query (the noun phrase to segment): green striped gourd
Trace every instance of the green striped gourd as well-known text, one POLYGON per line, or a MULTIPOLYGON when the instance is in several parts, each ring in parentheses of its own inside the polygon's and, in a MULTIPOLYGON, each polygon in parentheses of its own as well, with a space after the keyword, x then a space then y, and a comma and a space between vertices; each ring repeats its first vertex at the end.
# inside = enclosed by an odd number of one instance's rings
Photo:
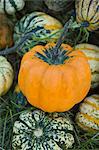
POLYGON ((84 52, 88 59, 88 61, 90 65, 92 75, 92 79, 91 86, 92 89, 97 87, 98 85, 99 87, 99 47, 95 45, 84 43, 80 44, 79 44, 75 46, 75 50, 80 50, 84 52))
POLYGON ((0 0, 0 13, 6 13, 10 15, 12 15, 16 12, 22 10, 25 4, 24 0, 0 0))
POLYGON ((85 99, 81 105, 80 104, 80 109, 76 116, 76 121, 77 123, 83 130, 91 132, 99 132, 99 95, 97 94, 93 94, 95 95, 92 95, 86 98, 85 99))
POLYGON ((41 43, 42 42, 44 43, 52 41, 57 41, 58 37, 59 39, 60 33, 60 28, 61 30, 63 26, 62 25, 58 20, 42 12, 34 12, 30 14, 28 14, 21 19, 15 26, 14 31, 14 40, 16 43, 25 35, 30 32, 34 33, 33 34, 32 37, 27 39, 21 46, 21 52, 20 50, 18 51, 21 55, 25 53, 30 49, 37 44, 41 43))
POLYGON ((76 12, 76 16, 77 22, 83 24, 81 25, 85 27, 90 31, 97 30, 99 27, 99 0, 76 0, 75 2, 76 12))
POLYGON ((19 120, 14 123, 13 132, 13 137, 12 144, 13 150, 66 150, 67 148, 71 148, 74 142, 73 131, 73 127, 69 118, 68 119, 64 113, 64 115, 60 113, 53 113, 49 114, 44 112, 40 110, 36 110, 32 111, 25 111, 19 115, 19 120))

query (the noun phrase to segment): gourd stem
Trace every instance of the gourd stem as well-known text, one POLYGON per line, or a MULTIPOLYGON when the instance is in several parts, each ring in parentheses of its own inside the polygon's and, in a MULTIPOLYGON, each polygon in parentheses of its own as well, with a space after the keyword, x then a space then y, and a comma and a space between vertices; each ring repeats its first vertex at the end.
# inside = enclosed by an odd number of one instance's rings
POLYGON ((57 57, 58 55, 58 50, 63 42, 66 36, 66 32, 67 33, 69 29, 72 24, 72 20, 70 18, 69 21, 65 23, 63 30, 63 32, 57 42, 54 48, 54 57, 57 57))
POLYGON ((25 36, 21 38, 20 42, 15 45, 14 46, 10 48, 6 48, 5 50, 0 51, 0 55, 4 55, 9 54, 15 52, 18 47, 20 47, 21 44, 22 46, 22 42, 23 44, 25 40, 32 36, 32 34, 34 33, 30 32, 29 33, 25 35, 25 36))

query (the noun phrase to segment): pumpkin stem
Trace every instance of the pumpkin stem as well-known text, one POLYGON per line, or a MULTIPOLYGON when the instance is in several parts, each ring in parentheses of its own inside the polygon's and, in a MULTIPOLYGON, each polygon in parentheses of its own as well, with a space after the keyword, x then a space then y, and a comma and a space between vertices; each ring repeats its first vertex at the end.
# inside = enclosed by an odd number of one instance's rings
POLYGON ((57 42, 54 48, 54 56, 57 57, 58 55, 58 50, 63 42, 66 36, 66 34, 70 28, 73 22, 73 20, 71 18, 69 21, 65 23, 64 27, 63 32, 57 42))
POLYGON ((45 54, 42 54, 38 52, 35 54, 35 56, 42 60, 46 62, 50 65, 54 65, 53 64, 55 65, 64 64, 65 60, 70 58, 72 56, 68 56, 69 53, 68 50, 64 50, 61 46, 61 45, 63 42, 67 34, 66 33, 70 30, 68 29, 74 28, 78 28, 79 26, 79 24, 75 23, 72 17, 71 17, 68 22, 66 22, 64 26, 63 31, 59 39, 54 47, 50 47, 49 49, 44 49, 43 53, 45 54))

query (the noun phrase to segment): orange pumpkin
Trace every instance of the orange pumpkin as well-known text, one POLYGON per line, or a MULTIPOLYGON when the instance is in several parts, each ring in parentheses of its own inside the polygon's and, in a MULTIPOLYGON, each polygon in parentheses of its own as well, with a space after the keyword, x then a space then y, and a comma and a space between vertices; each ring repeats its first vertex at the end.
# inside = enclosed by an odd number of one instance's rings
POLYGON ((0 49, 6 48, 7 47, 11 47, 13 44, 13 34, 11 24, 9 22, 8 18, 5 18, 7 17, 3 14, 0 14, 0 49))
POLYGON ((35 46, 32 50, 28 52, 24 55, 22 60, 18 78, 18 83, 21 90, 26 97, 28 101, 30 104, 47 112, 56 112, 54 111, 61 112, 66 111, 70 109, 76 104, 83 100, 90 88, 91 78, 91 73, 89 65, 86 57, 83 52, 79 51, 73 51, 72 47, 68 46, 70 45, 62 44, 61 46, 58 50, 58 56, 55 55, 55 45, 54 43, 50 43, 45 46, 40 46, 42 45, 35 46))

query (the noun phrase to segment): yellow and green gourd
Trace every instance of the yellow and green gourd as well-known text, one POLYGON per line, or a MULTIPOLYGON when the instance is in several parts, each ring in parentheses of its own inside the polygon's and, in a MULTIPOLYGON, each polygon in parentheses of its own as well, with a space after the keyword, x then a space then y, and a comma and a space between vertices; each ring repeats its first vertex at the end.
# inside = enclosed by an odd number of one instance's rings
POLYGON ((16 23, 14 30, 14 39, 15 43, 19 42, 22 37, 23 37, 30 32, 32 32, 33 33, 31 37, 28 38, 21 46, 20 50, 18 49, 19 54, 23 54, 30 50, 32 47, 38 44, 49 42, 50 42, 54 41, 53 42, 57 41, 57 40, 59 37, 61 33, 60 31, 63 27, 61 23, 56 19, 42 12, 34 12, 30 14, 28 14, 21 19, 18 23, 16 23))
POLYGON ((99 132, 99 96, 98 94, 94 94, 90 96, 85 98, 81 105, 80 104, 80 109, 76 116, 76 121, 77 123, 83 130, 91 132, 99 132))
POLYGON ((84 43, 80 44, 79 44, 75 46, 75 50, 82 50, 80 51, 84 52, 88 59, 88 61, 90 65, 92 77, 91 87, 92 89, 98 87, 99 85, 99 47, 95 45, 84 43))
POLYGON ((19 119, 19 120, 14 123, 13 132, 13 137, 12 144, 13 150, 65 150, 72 147, 74 143, 73 128, 73 127, 69 118, 66 117, 65 114, 59 113, 51 113, 49 114, 40 110, 37 110, 37 109, 33 111, 25 111, 20 114, 19 119))
POLYGON ((5 57, 1 56, 0 57, 0 96, 1 96, 7 93, 11 86, 13 81, 14 75, 13 69, 11 65, 7 60, 5 57))
POLYGON ((80 24, 85 27, 90 31, 97 30, 99 27, 99 0, 75 0, 76 15, 76 19, 78 23, 82 23, 80 24))

